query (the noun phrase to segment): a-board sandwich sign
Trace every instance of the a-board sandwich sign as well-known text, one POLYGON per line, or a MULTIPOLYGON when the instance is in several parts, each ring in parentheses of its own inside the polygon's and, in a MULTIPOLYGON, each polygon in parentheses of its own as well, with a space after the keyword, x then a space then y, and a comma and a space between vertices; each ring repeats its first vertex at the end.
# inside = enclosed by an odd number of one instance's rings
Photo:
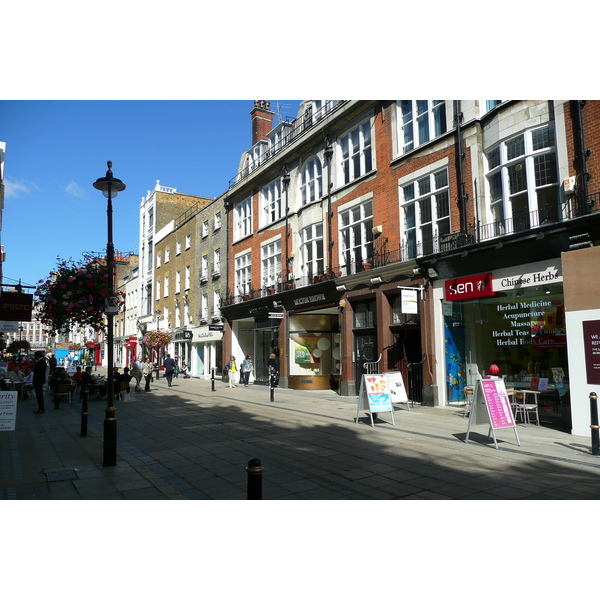
POLYGON ((371 424, 374 428, 373 415, 383 412, 390 412, 392 417, 392 423, 394 424, 393 407, 386 378, 383 375, 377 374, 371 375, 362 375, 358 400, 356 421, 358 424, 358 415, 361 410, 366 411, 369 415, 371 419, 371 424))
POLYGON ((488 437, 492 434, 496 449, 498 446, 495 431, 499 429, 509 428, 513 428, 517 441, 518 445, 520 445, 514 417, 505 385, 503 379, 486 379, 478 381, 474 391, 474 395, 473 406, 470 413, 467 434, 465 440, 467 444, 471 426, 480 423, 489 423, 488 437))
POLYGON ((0 394, 0 431, 14 431, 16 423, 17 399, 18 395, 18 391, 2 391, 0 394))
POLYGON ((409 402, 405 386, 403 380, 402 373, 398 371, 394 371, 392 372, 384 372, 383 375, 386 380, 392 404, 399 403, 404 403, 408 405, 409 402))

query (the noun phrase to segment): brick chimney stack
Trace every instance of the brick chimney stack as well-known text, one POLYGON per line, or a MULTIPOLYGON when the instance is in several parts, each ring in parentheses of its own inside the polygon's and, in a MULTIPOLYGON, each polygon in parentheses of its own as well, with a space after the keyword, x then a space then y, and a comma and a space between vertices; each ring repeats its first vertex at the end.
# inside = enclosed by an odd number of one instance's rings
POLYGON ((254 100, 254 108, 251 112, 252 128, 252 146, 261 140, 267 140, 267 134, 272 130, 274 113, 270 111, 270 102, 263 100, 254 100))

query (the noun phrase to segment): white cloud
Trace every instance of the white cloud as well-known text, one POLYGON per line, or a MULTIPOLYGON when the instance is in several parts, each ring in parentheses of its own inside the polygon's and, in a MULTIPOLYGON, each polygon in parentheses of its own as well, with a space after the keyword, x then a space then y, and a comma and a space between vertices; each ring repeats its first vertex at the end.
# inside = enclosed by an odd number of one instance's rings
POLYGON ((39 191, 39 187, 34 183, 27 180, 18 180, 7 176, 4 181, 5 189, 5 198, 16 198, 35 191, 39 191))
POLYGON ((70 195, 74 196, 78 198, 82 198, 85 196, 85 192, 75 181, 70 181, 66 186, 65 191, 70 195))

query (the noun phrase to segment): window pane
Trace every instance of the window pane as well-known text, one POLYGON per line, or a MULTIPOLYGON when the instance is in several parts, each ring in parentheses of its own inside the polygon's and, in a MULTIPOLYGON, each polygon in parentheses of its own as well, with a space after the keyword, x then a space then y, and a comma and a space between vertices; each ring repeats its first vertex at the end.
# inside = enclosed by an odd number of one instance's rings
POLYGON ((417 182, 419 192, 418 192, 420 197, 421 196, 430 193, 431 190, 430 179, 429 177, 422 179, 417 182))
POLYGON ((556 157, 554 153, 546 154, 534 157, 534 166, 536 185, 537 187, 557 182, 556 157))
POLYGON ((537 150, 550 147, 554 145, 554 131, 552 127, 549 126, 532 131, 532 146, 534 151, 537 150))
POLYGON ((522 191, 526 189, 526 175, 525 162, 521 161, 515 165, 510 166, 508 170, 509 174, 510 190, 510 194, 514 194, 518 192, 522 191))
POLYGON ((524 143, 524 136, 522 135, 511 140, 506 143, 507 153, 507 159, 511 160, 519 156, 523 156, 525 152, 524 143))
POLYGON ((448 184, 448 176, 447 171, 445 168, 444 170, 437 173, 436 172, 434 176, 435 184, 435 189, 440 189, 447 186, 448 184))

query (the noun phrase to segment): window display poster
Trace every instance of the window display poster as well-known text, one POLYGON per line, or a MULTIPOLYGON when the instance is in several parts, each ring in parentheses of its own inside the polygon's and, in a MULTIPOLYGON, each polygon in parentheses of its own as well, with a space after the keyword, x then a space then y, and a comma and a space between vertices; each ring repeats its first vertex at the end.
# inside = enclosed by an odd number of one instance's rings
POLYGON ((4 392, 0 392, 0 431, 15 431, 18 391, 6 391, 4 392))
POLYGON ((589 384, 600 384, 600 321, 585 321, 582 323, 583 327, 584 349, 585 355, 587 382, 589 384))
POLYGON ((482 380, 481 383, 485 402, 489 415, 491 427, 494 429, 509 427, 515 427, 516 425, 504 383, 502 380, 482 380))

